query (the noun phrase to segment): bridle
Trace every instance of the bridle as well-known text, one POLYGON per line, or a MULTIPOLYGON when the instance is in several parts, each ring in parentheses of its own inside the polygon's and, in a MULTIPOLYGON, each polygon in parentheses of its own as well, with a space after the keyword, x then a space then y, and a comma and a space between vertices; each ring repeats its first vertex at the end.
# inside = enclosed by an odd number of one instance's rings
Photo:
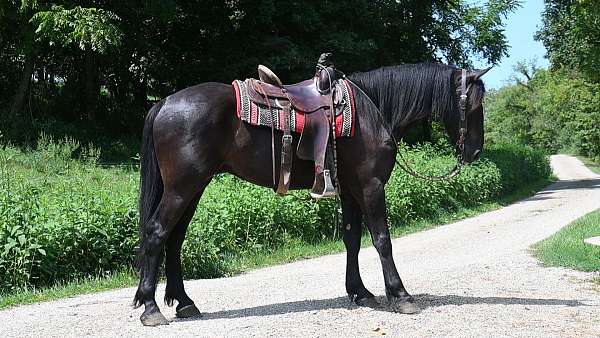
POLYGON ((406 172, 411 175, 418 178, 431 181, 445 181, 456 177, 461 171, 465 163, 464 161, 465 155, 465 141, 467 133, 466 106, 467 106, 468 93, 473 83, 467 85, 467 70, 463 69, 461 71, 461 94, 459 98, 459 137, 456 144, 459 150, 456 160, 456 164, 452 170, 443 175, 436 176, 424 175, 417 172, 412 168, 409 161, 405 158, 400 150, 399 143, 395 138, 393 132, 377 106, 367 94, 356 84, 344 75, 343 77, 351 83, 365 95, 377 110, 384 126, 387 130, 395 144, 402 163, 399 162, 397 157, 395 160, 396 164, 406 172))
POLYGON ((460 151, 459 158, 459 163, 464 164, 464 143, 467 132, 466 108, 467 104, 468 92, 470 90, 472 83, 467 86, 466 81, 466 70, 462 68, 461 73, 461 94, 459 98, 459 112, 460 116, 459 123, 459 135, 458 146, 460 151))

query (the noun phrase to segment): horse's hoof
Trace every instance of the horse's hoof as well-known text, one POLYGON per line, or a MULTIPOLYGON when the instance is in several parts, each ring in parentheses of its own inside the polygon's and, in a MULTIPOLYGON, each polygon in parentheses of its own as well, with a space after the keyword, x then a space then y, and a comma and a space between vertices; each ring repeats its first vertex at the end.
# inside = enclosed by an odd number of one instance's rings
POLYGON ((201 314, 197 307, 193 304, 182 307, 181 309, 176 310, 176 317, 179 318, 186 318, 201 317, 201 314))
POLYGON ((412 301, 403 300, 396 298, 395 298, 389 301, 389 307, 391 311, 404 314, 417 314, 420 312, 420 308, 412 301))
POLYGON ((141 321, 144 326, 151 326, 168 325, 169 323, 168 321, 160 311, 156 311, 149 314, 143 313, 140 318, 141 321))

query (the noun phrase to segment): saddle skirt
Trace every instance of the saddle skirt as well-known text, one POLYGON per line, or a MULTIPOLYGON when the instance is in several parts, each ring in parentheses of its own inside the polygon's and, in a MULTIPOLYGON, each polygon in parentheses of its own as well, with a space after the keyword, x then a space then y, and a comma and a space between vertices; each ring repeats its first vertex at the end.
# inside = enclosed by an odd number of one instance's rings
MULTIPOLYGON (((232 84, 235 91, 237 107, 237 116, 243 121, 251 125, 260 126, 271 128, 271 118, 273 115, 275 129, 283 131, 285 118, 283 108, 275 104, 271 104, 271 112, 267 104, 259 103, 263 100, 258 100, 254 97, 255 93, 251 88, 257 80, 253 79, 247 79, 243 81, 239 80, 234 80, 232 84)), ((350 85, 346 80, 341 79, 336 82, 338 92, 342 93, 341 97, 335 99, 335 109, 336 137, 350 137, 354 136, 355 128, 355 116, 356 112, 354 94, 350 85)), ((296 108, 305 106, 310 110, 311 104, 293 103, 291 109, 293 113, 290 117, 290 131, 301 134, 304 129, 305 123, 305 115, 312 111, 304 112, 296 108)))

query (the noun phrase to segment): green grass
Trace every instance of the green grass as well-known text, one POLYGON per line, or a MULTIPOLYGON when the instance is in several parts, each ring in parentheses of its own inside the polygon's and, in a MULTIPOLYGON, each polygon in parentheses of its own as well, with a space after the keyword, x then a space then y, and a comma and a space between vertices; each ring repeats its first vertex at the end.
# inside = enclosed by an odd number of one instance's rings
POLYGON ((137 277, 133 271, 124 271, 107 276, 87 278, 64 284, 59 284, 52 287, 40 289, 30 289, 4 295, 0 294, 0 309, 3 309, 19 305, 28 304, 65 298, 80 295, 110 290, 119 288, 135 286, 138 281, 137 277))
POLYGON ((555 266, 566 267, 584 271, 600 271, 600 247, 584 243, 584 239, 589 237, 600 236, 600 209, 586 215, 570 224, 552 236, 534 245, 533 250, 535 256, 548 266, 555 266))
POLYGON ((600 174, 600 163, 596 162, 593 160, 587 157, 581 156, 577 156, 577 158, 583 162, 590 170, 597 174, 600 174))
MULTIPOLYGON (((126 287, 134 287, 139 280, 135 272, 129 270, 103 277, 89 278, 47 288, 21 291, 5 295, 0 295, 0 309, 43 301, 48 301, 85 294, 126 287)), ((291 262, 336 253, 342 252, 346 249, 341 239, 335 240, 328 239, 315 244, 308 244, 298 240, 293 241, 276 250, 233 257, 227 263, 230 274, 236 274, 263 267, 291 262)), ((451 213, 443 213, 429 220, 422 220, 402 226, 392 227, 392 234, 395 238, 466 218, 485 212, 496 209, 529 196, 549 184, 551 180, 541 180, 518 190, 493 202, 487 202, 475 207, 461 208, 451 213)), ((362 247, 372 246, 369 235, 365 233, 362 238, 362 247)))

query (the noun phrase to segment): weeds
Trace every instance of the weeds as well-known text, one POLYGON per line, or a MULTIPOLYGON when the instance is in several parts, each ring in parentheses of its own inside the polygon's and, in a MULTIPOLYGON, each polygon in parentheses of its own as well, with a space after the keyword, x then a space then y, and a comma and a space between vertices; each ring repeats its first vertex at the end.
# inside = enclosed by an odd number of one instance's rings
MULTIPOLYGON (((92 145, 82 145, 69 138, 58 140, 42 135, 35 149, 21 150, 6 144, 0 147, 0 276, 0 292, 12 292, 33 287, 42 287, 109 274, 132 269, 137 241, 137 202, 139 178, 136 167, 108 167, 99 165, 100 150, 92 145)), ((305 191, 296 191, 282 198, 275 195, 271 189, 258 187, 229 175, 218 175, 207 188, 188 230, 182 253, 182 259, 185 278, 196 278, 222 276, 236 269, 231 262, 240 256, 259 253, 267 256, 278 249, 294 243, 311 246, 334 238, 339 232, 334 222, 335 204, 332 200, 313 201, 305 191)), ((543 154, 523 146, 499 145, 489 150, 481 161, 465 168, 463 173, 453 181, 434 183, 415 179, 398 170, 394 171, 386 189, 389 222, 393 227, 400 228, 410 222, 435 219, 441 215, 449 214, 468 206, 476 206, 504 195, 527 183, 547 178, 550 172, 548 162, 543 154)), ((453 165, 454 158, 447 150, 437 145, 405 149, 405 153, 418 172, 437 174, 453 165)))

